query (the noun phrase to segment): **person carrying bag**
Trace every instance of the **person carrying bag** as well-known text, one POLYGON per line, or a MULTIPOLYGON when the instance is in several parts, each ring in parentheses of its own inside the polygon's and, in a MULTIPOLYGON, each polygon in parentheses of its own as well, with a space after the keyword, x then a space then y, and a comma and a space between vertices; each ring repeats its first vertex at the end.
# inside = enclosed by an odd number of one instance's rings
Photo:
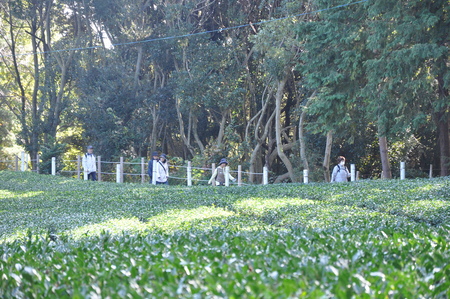
POLYGON ((215 185, 218 186, 224 186, 225 184, 226 176, 227 174, 229 179, 229 180, 236 181, 236 179, 228 173, 228 174, 225 173, 225 167, 229 165, 228 164, 227 160, 224 158, 222 158, 219 163, 219 165, 214 171, 209 181, 208 180, 208 184, 212 184, 213 181, 215 181, 215 185))

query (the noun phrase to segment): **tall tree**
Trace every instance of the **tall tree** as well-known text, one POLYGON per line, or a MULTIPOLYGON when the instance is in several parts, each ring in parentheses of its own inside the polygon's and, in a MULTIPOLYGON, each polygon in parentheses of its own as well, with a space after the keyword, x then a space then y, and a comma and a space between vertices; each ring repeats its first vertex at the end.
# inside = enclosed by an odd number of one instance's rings
POLYGON ((286 87, 294 85, 295 75, 293 71, 295 66, 298 62, 302 46, 298 42, 296 34, 292 29, 294 24, 300 20, 293 17, 278 22, 265 24, 255 37, 254 41, 257 51, 262 55, 263 67, 267 77, 273 78, 273 83, 276 91, 274 95, 275 107, 275 135, 276 153, 283 163, 287 170, 287 174, 292 182, 297 181, 294 171, 293 165, 285 151, 287 148, 291 148, 296 142, 296 137, 294 133, 292 140, 285 131, 290 127, 290 110, 297 105, 296 101, 301 99, 297 98, 293 92, 289 93, 286 87), (288 144, 284 144, 283 140, 288 142, 288 144), (286 121, 283 124, 282 120, 286 121))
POLYGON ((169 59, 157 42, 150 45, 143 40, 166 34, 162 27, 164 20, 164 13, 159 2, 113 1, 93 0, 87 2, 85 9, 87 31, 90 38, 89 43, 94 46, 103 45, 103 49, 83 52, 83 61, 78 65, 77 78, 79 90, 82 95, 80 103, 82 108, 79 118, 84 124, 86 138, 97 145, 105 158, 125 154, 133 156, 147 156, 147 152, 168 146, 157 142, 165 133, 166 123, 171 120, 163 115, 173 113, 169 101, 171 97, 167 84, 171 67, 165 62, 169 59), (162 111, 167 107, 167 112, 162 111))
MULTIPOLYGON (((309 110, 311 114, 316 115, 318 123, 322 124, 322 131, 330 137, 331 130, 335 136, 349 135, 358 131, 354 124, 359 123, 352 119, 366 116, 368 122, 378 123, 378 130, 379 146, 384 178, 391 178, 391 172, 388 154, 388 148, 387 137, 392 136, 389 122, 393 117, 390 109, 392 104, 375 92, 362 96, 361 88, 365 86, 367 81, 363 66, 365 61, 373 57, 373 53, 368 50, 365 42, 370 32, 366 23, 367 15, 364 4, 357 4, 323 11, 314 22, 298 24, 302 39, 306 39, 305 46, 306 50, 303 54, 303 60, 308 62, 301 67, 301 71, 305 73, 311 86, 319 90, 317 99, 311 103, 309 110)), ((330 2, 316 1, 317 8, 338 6, 339 2, 334 1, 330 2)), ((327 168, 329 159, 325 158, 323 167, 327 168)))
POLYGON ((449 45, 450 41, 448 31, 450 25, 449 12, 450 5, 448 1, 427 1, 375 1, 368 5, 371 35, 368 39, 368 48, 375 53, 374 57, 366 62, 368 81, 366 94, 371 93, 376 89, 380 97, 384 100, 389 100, 390 110, 396 111, 396 122, 393 126, 401 133, 406 127, 415 130, 432 118, 435 122, 438 130, 440 154, 440 167, 441 175, 445 176, 449 174, 450 151, 449 134, 449 115, 450 103, 449 94, 450 78, 448 69, 449 57, 449 45))
POLYGON ((3 35, 9 51, 8 55, 2 56, 4 67, 9 73, 9 77, 13 78, 8 85, 8 93, 11 97, 7 98, 4 102, 17 119, 20 125, 19 144, 23 145, 32 157, 36 156, 42 143, 49 142, 56 139, 57 130, 61 123, 61 118, 64 112, 70 105, 70 79, 69 71, 75 52, 71 51, 60 52, 54 51, 60 46, 76 46, 77 37, 80 32, 79 23, 79 15, 72 5, 54 0, 37 1, 33 0, 24 0, 22 1, 7 1, 1 4, 2 19, 8 27, 8 34, 3 35), (31 53, 25 55, 18 50, 31 45, 31 53), (31 56, 30 68, 27 62, 31 56), (60 40, 53 41, 56 35, 60 40), (62 35, 65 39, 61 39, 62 35))

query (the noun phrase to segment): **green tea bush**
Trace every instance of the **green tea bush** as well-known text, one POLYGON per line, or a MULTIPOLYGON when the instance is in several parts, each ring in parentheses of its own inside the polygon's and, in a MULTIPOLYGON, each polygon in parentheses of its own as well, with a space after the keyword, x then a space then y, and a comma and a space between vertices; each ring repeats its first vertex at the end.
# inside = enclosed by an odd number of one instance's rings
POLYGON ((450 237, 450 181, 446 178, 427 180, 364 181, 339 184, 288 184, 222 188, 216 187, 152 186, 148 184, 121 184, 85 181, 26 173, 0 172, 0 298, 103 298, 107 297, 152 298, 378 298, 447 298, 450 294, 450 252, 448 244, 450 237))

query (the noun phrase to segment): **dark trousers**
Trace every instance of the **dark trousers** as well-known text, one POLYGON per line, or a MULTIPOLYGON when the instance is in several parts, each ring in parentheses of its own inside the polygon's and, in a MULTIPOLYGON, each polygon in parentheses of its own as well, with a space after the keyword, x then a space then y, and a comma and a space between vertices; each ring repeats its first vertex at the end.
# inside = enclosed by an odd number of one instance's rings
POLYGON ((157 185, 168 185, 168 181, 164 182, 156 182, 157 185))
POLYGON ((96 172, 92 172, 88 174, 88 180, 96 181, 97 179, 96 172))

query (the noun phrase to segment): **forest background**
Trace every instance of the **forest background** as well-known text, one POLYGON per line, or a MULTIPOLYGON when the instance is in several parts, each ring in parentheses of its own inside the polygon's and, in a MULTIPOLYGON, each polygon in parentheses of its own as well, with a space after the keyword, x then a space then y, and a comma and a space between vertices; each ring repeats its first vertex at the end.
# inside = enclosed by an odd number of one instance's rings
POLYGON ((338 155, 345 155, 348 162, 356 164, 362 178, 392 178, 401 161, 406 161, 410 175, 423 176, 432 164, 436 175, 447 176, 450 168, 449 116, 450 100, 449 21, 450 1, 388 0, 339 1, 239 0, 4 0, 0 2, 0 155, 7 159, 13 145, 20 146, 33 157, 40 152, 44 158, 59 155, 73 159, 90 143, 105 162, 123 156, 130 158, 148 157, 153 150, 164 152, 172 158, 207 166, 226 156, 232 165, 240 164, 251 172, 261 172, 264 165, 268 166, 275 182, 300 182, 303 169, 309 169, 312 181, 329 180, 330 165, 338 155))

